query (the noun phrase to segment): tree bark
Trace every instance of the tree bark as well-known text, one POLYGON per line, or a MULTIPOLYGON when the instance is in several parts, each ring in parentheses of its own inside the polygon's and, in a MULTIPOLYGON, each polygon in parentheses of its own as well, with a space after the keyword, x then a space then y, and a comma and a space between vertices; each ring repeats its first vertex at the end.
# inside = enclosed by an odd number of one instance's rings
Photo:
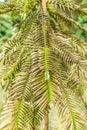
MULTIPOLYGON (((47 109, 44 121, 44 130, 49 130, 49 122, 48 111, 48 107, 47 109)), ((47 12, 46 7, 46 0, 42 0, 42 8, 43 14, 46 14, 46 10, 47 12)), ((45 27, 45 23, 44 21, 44 25, 45 27)))
POLYGON ((46 14, 46 0, 42 0, 42 5, 43 13, 46 14))
POLYGON ((48 114, 49 114, 47 109, 46 115, 44 120, 45 130, 49 130, 49 119, 48 114))

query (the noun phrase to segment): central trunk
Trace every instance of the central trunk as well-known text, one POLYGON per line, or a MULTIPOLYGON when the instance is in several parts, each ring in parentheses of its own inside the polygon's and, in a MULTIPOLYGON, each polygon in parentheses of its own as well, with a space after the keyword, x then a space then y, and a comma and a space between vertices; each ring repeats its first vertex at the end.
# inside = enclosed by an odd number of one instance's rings
POLYGON ((46 14, 46 0, 42 0, 42 5, 43 13, 46 14))
MULTIPOLYGON (((44 120, 44 130, 49 130, 49 115, 48 106, 47 109, 44 120)), ((47 32, 46 23, 46 19, 44 17, 43 22, 43 30, 44 40, 44 44, 46 48, 47 39, 47 35, 46 37, 47 32)), ((47 12, 46 7, 46 0, 42 0, 42 11, 43 15, 46 15, 47 12)), ((48 101, 48 105, 49 107, 49 103, 48 101)), ((47 70, 48 70, 48 69, 47 68, 47 70)))
POLYGON ((45 130, 49 130, 49 118, 48 114, 49 114, 47 110, 45 118, 45 124, 44 122, 45 128, 45 130))

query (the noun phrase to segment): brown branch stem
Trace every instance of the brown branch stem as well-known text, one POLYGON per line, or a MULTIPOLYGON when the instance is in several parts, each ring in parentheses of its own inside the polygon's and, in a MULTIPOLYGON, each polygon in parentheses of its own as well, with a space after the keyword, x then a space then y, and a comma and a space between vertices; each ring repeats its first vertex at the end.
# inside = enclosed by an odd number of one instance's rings
POLYGON ((42 0, 42 5, 43 13, 46 14, 46 0, 42 0))

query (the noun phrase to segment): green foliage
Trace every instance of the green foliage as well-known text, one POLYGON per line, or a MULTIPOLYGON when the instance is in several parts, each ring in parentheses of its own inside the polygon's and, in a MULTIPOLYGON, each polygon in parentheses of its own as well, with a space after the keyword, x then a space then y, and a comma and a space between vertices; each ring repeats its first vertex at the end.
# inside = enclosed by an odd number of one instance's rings
MULTIPOLYGON (((79 15, 78 21, 83 27, 87 28, 87 15, 81 15, 80 17, 79 15)), ((78 31, 77 29, 77 35, 80 37, 86 38, 85 39, 87 42, 87 32, 86 34, 83 30, 79 29, 78 31)), ((87 6, 87 0, 83 0, 81 3, 82 6, 86 8, 87 6)))
MULTIPOLYGON (((11 20, 10 22, 8 18, 9 18, 7 15, 2 16, 4 15, 0 16, 0 38, 6 37, 10 37, 12 35, 11 30, 11 26, 10 24, 11 20), (7 16, 7 18, 5 17, 7 16), (10 30, 9 28, 10 26, 10 30), (7 20, 8 19, 8 22, 7 20)), ((2 39, 0 39, 0 46, 3 44, 2 39)), ((1 52, 1 48, 0 50, 1 52)))
MULTIPOLYGON (((79 21, 80 25, 81 23, 83 27, 84 26, 86 29, 87 27, 87 16, 80 16, 79 19, 78 23, 79 21)), ((87 42, 87 32, 86 34, 83 30, 79 29, 77 32, 77 35, 81 37, 81 36, 86 39, 87 42)))
POLYGON ((41 0, 35 0, 37 1, 30 0, 26 0, 25 2, 17 0, 12 0, 12 2, 8 2, 4 4, 0 3, 0 14, 6 13, 11 11, 21 17, 21 20, 19 32, 6 43, 3 51, 0 58, 0 84, 4 89, 8 91, 8 99, 2 113, 1 112, 0 119, 1 122, 0 127, 1 130, 37 130, 44 119, 46 121, 44 126, 46 130, 53 128, 54 124, 54 122, 50 120, 50 116, 52 110, 51 105, 55 111, 57 115, 58 127, 56 125, 54 129, 61 130, 87 130, 87 98, 85 98, 87 95, 86 91, 87 89, 87 46, 83 40, 79 38, 71 32, 72 26, 74 30, 78 29, 82 30, 87 34, 87 29, 81 24, 77 22, 77 17, 80 13, 80 15, 87 15, 87 11, 79 5, 77 5, 73 2, 68 0, 64 1, 58 0, 47 0, 49 1, 41 0), (53 123, 50 126, 50 121, 53 123))
POLYGON ((83 6, 86 7, 87 7, 87 0, 83 0, 82 3, 83 6))
POLYGON ((14 33, 12 20, 11 20, 10 16, 5 14, 6 15, 1 15, 0 18, 0 38, 5 37, 11 37, 14 33))
MULTIPOLYGON (((0 46, 4 45, 4 44, 8 39, 9 38, 13 36, 17 31, 17 27, 14 25, 14 21, 17 21, 15 20, 17 19, 13 20, 10 15, 6 14, 2 14, 1 16, 0 14, 0 46)), ((0 49, 0 53, 2 51, 1 47, 0 49)))

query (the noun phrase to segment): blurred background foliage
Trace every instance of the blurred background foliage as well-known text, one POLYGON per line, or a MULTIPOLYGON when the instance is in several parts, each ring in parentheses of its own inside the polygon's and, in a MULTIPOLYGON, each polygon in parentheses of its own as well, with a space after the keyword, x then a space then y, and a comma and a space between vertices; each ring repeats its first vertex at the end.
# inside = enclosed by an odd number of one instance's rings
MULTIPOLYGON (((13 22, 13 21, 10 15, 6 14, 2 14, 4 15, 0 15, 0 45, 4 44, 5 41, 9 38, 14 35, 17 29, 14 25, 13 22)), ((0 49, 0 51, 1 51, 1 50, 0 49)))
MULTIPOLYGON (((6 41, 14 35, 15 35, 19 28, 20 27, 18 27, 21 20, 21 16, 18 14, 14 12, 10 12, 12 13, 8 12, 10 13, 0 15, 0 53, 2 50, 2 44, 3 46, 5 42, 6 44, 6 41)), ((15 0, 0 0, 0 2, 4 2, 2 3, 6 2, 10 2, 15 0)))
MULTIPOLYGON (((83 27, 87 28, 87 15, 84 16, 82 15, 78 17, 78 21, 81 25, 82 24, 83 27)), ((85 38, 83 39, 87 41, 87 33, 86 33, 80 29, 79 28, 76 32, 76 34, 80 37, 85 38)), ((83 0, 81 3, 82 6, 86 8, 87 8, 87 0, 83 0)))
POLYGON ((87 0, 84 0, 80 3, 85 7, 87 7, 87 0))

